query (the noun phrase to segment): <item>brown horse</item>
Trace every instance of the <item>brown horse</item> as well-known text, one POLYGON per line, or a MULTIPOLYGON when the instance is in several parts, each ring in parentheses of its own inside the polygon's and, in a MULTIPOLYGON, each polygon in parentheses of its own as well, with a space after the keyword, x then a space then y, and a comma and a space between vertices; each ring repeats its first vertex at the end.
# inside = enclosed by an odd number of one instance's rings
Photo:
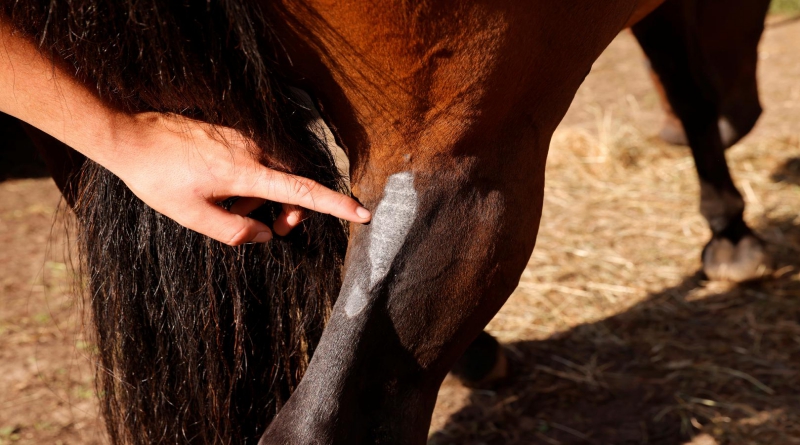
MULTIPOLYGON (((114 443, 204 442, 282 444, 424 443, 439 385, 459 358, 458 374, 474 382, 503 374, 504 361, 496 342, 481 331, 514 290, 534 247, 541 214, 545 165, 550 138, 595 59, 618 33, 631 24, 689 137, 702 186, 701 209, 715 234, 704 252, 704 266, 711 277, 750 278, 764 264, 762 245, 742 220, 743 202, 728 173, 718 121, 724 117, 744 136, 759 113, 755 84, 755 52, 768 2, 764 1, 681 0, 525 1, 303 1, 186 3, 150 1, 6 3, 4 15, 111 104, 127 112, 173 112, 239 129, 262 147, 264 163, 334 186, 338 183, 331 157, 307 130, 308 114, 290 86, 307 90, 350 159, 351 190, 374 214, 372 225, 350 227, 342 280, 338 281, 344 232, 337 222, 315 214, 300 234, 262 246, 227 247, 208 241, 167 221, 142 204, 109 174, 38 135, 55 165, 71 167, 57 178, 78 215, 100 349, 103 408, 114 443), (719 75, 729 69, 732 62, 744 95, 733 98, 719 75), (740 106, 747 119, 721 115, 740 106), (709 31, 709 20, 725 39, 709 31)), ((268 206, 260 217, 274 217, 268 206)))

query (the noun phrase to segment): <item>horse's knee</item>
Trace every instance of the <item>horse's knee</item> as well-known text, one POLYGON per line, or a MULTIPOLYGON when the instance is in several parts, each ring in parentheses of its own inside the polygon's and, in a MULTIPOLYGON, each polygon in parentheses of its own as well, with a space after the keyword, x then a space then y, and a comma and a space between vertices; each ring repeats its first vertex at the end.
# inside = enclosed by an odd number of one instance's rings
POLYGON ((669 144, 679 146, 684 146, 688 145, 688 140, 682 124, 679 119, 672 114, 667 114, 659 134, 661 139, 669 144))
POLYGON ((762 112, 762 108, 759 100, 755 76, 746 80, 743 85, 738 86, 738 91, 732 92, 730 96, 726 98, 721 106, 720 115, 718 122, 718 127, 722 143, 725 148, 728 148, 735 144, 750 132, 755 125, 762 112))

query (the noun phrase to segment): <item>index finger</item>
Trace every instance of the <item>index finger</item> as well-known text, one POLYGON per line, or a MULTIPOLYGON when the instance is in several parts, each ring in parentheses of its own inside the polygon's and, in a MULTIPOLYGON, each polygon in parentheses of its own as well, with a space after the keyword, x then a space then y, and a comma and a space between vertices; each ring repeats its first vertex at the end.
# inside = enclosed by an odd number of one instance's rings
POLYGON ((343 194, 333 191, 313 180, 265 168, 265 172, 256 179, 254 183, 234 192, 240 196, 257 197, 280 203, 297 205, 318 212, 332 215, 345 220, 358 223, 365 223, 371 220, 371 212, 362 206, 355 200, 343 194))

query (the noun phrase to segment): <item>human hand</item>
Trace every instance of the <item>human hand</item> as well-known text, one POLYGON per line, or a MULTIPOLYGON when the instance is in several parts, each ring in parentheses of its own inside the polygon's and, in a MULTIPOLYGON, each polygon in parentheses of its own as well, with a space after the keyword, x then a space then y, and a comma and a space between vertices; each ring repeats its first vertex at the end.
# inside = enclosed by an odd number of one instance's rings
POLYGON ((283 203, 283 210, 273 225, 274 232, 283 237, 303 220, 304 208, 332 215, 352 222, 365 223, 371 219, 370 212, 351 198, 326 188, 313 180, 276 171, 261 165, 247 148, 253 143, 233 129, 215 126, 180 116, 154 113, 119 116, 114 126, 114 149, 102 151, 93 159, 114 173, 146 204, 182 225, 233 247, 248 242, 268 242, 272 237, 272 230, 265 224, 245 216, 269 200, 283 203), (230 197, 240 197, 228 211, 215 204, 230 197))
POLYGON ((152 208, 188 228, 230 245, 270 241, 273 232, 264 224, 245 216, 268 200, 283 203, 283 211, 272 226, 276 234, 285 235, 303 220, 303 207, 354 222, 367 223, 371 214, 351 198, 330 190, 312 180, 275 171, 260 164, 248 149, 253 143, 233 129, 214 126, 174 114, 144 113, 132 115, 117 112, 107 107, 95 94, 45 58, 32 43, 16 35, 11 27, 0 20, 0 107, 0 111, 10 114, 51 135, 116 174, 138 197, 152 208), (241 197, 228 211, 215 204, 226 198, 241 197))

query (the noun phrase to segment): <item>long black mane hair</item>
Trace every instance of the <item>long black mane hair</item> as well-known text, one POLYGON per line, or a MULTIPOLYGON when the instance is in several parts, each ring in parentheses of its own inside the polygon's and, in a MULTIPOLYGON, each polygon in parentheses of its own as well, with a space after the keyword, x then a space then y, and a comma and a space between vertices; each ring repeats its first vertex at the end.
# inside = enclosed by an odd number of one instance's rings
MULTIPOLYGON (((118 178, 97 164, 87 161, 75 177, 75 203, 83 280, 91 303, 98 354, 97 389, 112 444, 199 443, 255 443, 280 405, 286 400, 299 380, 316 345, 338 289, 346 241, 346 227, 336 218, 314 214, 288 237, 276 239, 269 244, 228 247, 177 225, 139 201, 118 178)), ((282 56, 267 14, 256 1, 238 0, 1 0, 3 17, 58 64, 64 67, 111 106, 127 113, 150 111, 173 113, 238 130, 256 142, 263 164, 315 179, 330 188, 344 190, 331 153, 309 128, 310 115, 276 67, 282 56)), ((268 204, 255 212, 254 216, 270 224, 278 209, 268 204)))

